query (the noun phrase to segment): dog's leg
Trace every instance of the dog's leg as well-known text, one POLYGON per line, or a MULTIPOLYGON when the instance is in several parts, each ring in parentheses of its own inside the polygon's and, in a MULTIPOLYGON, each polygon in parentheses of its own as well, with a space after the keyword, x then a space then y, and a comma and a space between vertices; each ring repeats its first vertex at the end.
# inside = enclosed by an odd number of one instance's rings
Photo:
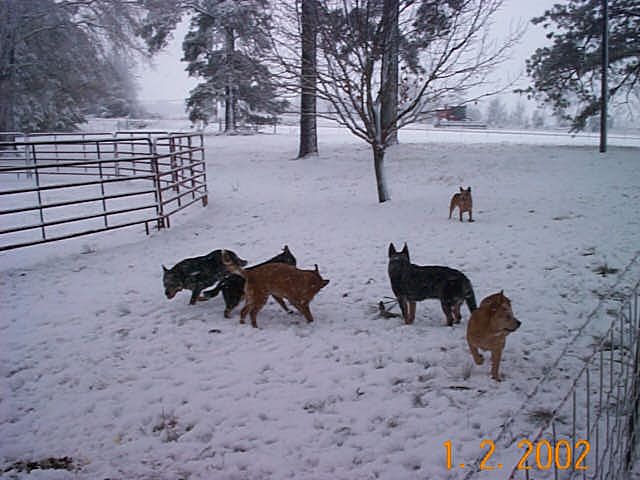
POLYGON ((409 324, 413 324, 413 323, 415 319, 416 306, 416 302, 414 301, 408 301, 407 312, 408 316, 409 317, 405 318, 405 323, 409 325, 409 324))
MULTIPOLYGON (((200 294, 201 290, 199 289, 194 289, 192 292, 192 293, 189 304, 192 305, 196 304, 200 299, 200 294)), ((204 300, 207 300, 205 297, 204 300)))
POLYGON ((251 310, 252 306, 249 302, 246 302, 244 306, 241 311, 240 316, 240 323, 243 324, 245 323, 245 318, 248 312, 251 310))
POLYGON ((472 218, 472 210, 470 209, 468 213, 469 213, 469 220, 467 221, 471 222, 475 222, 474 221, 472 218))
POLYGON ((225 318, 230 318, 233 310, 239 303, 242 299, 243 295, 238 296, 234 289, 229 287, 226 287, 222 290, 225 303, 225 307, 224 314, 225 318))
POLYGON ((404 296, 397 296, 396 298, 400 307, 403 319, 406 321, 408 312, 407 311, 407 304, 406 300, 404 296))
POLYGON ((262 308, 263 308, 266 303, 268 299, 268 294, 262 295, 252 298, 252 307, 250 311, 251 323, 254 328, 257 328, 257 315, 262 308))
POLYGON ((494 380, 500 382, 501 380, 499 373, 499 367, 501 359, 502 352, 502 348, 491 350, 491 360, 492 364, 491 375, 494 380))
POLYGON ((478 349, 478 348, 473 345, 468 341, 469 348, 474 361, 477 365, 481 365, 484 363, 484 359, 482 355, 480 353, 478 349))
POLYGON ((443 299, 442 301, 441 299, 441 307, 446 317, 447 325, 448 326, 452 326, 454 321, 454 318, 453 318, 451 305, 443 299))
POLYGON ((272 295, 272 296, 283 309, 288 313, 292 313, 290 309, 288 308, 286 304, 282 298, 274 295, 272 295))
POLYGON ((314 321, 314 319, 311 313, 308 303, 304 303, 302 306, 302 312, 305 317, 306 318, 308 323, 310 323, 314 321))
POLYGON ((463 220, 463 211, 462 207, 459 207, 459 219, 461 223, 463 220))
POLYGON ((462 302, 457 302, 453 307, 453 314, 455 321, 455 323, 459 323, 461 322, 461 318, 460 307, 462 302))

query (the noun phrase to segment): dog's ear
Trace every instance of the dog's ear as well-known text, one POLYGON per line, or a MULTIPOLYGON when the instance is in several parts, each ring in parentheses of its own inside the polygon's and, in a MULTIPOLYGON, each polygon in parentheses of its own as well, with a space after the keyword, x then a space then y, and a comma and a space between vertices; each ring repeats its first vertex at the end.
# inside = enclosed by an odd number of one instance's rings
POLYGON ((404 242, 404 245, 402 250, 401 253, 404 254, 408 255, 409 254, 408 247, 406 242, 404 242))
POLYGON ((460 186, 459 189, 461 193, 464 193, 464 191, 463 187, 460 186))
POLYGON ((163 272, 165 272, 165 273, 169 271, 169 269, 168 269, 163 265, 162 264, 163 272))
POLYGON ((290 253, 288 245, 285 244, 283 248, 283 252, 286 252, 290 253))
POLYGON ((315 272, 318 273, 319 273, 318 265, 316 264, 314 264, 315 268, 315 272))
POLYGON ((388 251, 389 256, 390 256, 397 253, 395 247, 393 243, 390 243, 388 251))
POLYGON ((471 193, 471 188, 470 185, 467 189, 468 192, 471 193))

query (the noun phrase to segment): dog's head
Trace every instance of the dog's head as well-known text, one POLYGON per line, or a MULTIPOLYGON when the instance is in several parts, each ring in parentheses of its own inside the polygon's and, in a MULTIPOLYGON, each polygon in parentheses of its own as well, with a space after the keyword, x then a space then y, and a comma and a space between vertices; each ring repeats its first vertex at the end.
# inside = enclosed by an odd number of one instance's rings
POLYGON ((459 187, 461 199, 463 201, 467 201, 471 199, 471 188, 470 186, 466 189, 462 188, 464 187, 459 187))
POLYGON ((241 268, 248 263, 244 260, 239 258, 234 252, 227 250, 221 250, 221 260, 223 266, 227 272, 243 276, 244 270, 241 268))
POLYGON ((182 279, 178 273, 172 269, 168 269, 162 264, 163 272, 163 283, 165 291, 165 294, 168 299, 172 299, 176 294, 184 288, 183 285, 182 279))
POLYGON ((313 280, 312 285, 315 291, 318 291, 325 287, 325 286, 329 284, 330 280, 328 279, 323 279, 319 273, 318 265, 316 263, 315 265, 314 276, 313 280))
POLYGON ((390 243, 388 251, 388 255, 390 262, 395 260, 402 261, 410 262, 409 250, 406 242, 405 241, 403 248, 400 252, 396 251, 394 244, 390 243))
POLYGON ((240 267, 245 267, 248 263, 246 260, 242 259, 234 252, 230 250, 220 250, 221 259, 224 264, 224 259, 223 261, 222 256, 226 251, 226 254, 230 262, 240 267))
POLYGON ((505 335, 513 332, 521 326, 521 322, 515 318, 512 309, 510 299, 504 295, 503 291, 492 295, 484 299, 482 303, 488 306, 490 310, 492 330, 497 333, 504 333, 505 335))

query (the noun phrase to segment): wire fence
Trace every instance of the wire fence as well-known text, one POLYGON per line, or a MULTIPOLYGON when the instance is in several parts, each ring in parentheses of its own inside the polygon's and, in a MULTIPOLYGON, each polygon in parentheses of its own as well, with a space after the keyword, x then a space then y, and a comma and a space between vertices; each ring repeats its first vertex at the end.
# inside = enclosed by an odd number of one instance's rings
POLYGON ((539 430, 537 435, 524 446, 525 450, 522 456, 512 468, 509 479, 559 479, 596 479, 627 480, 637 456, 640 432, 639 416, 640 404, 640 326, 639 303, 640 289, 638 283, 632 294, 622 306, 606 332, 601 338, 579 372, 574 378, 569 390, 539 430))
POLYGON ((43 134, 25 136, 16 132, 2 135, 12 141, 0 142, 0 251, 18 248, 142 224, 148 235, 150 223, 160 228, 169 228, 171 215, 199 201, 206 207, 208 199, 203 139, 201 134, 188 133, 142 132, 43 134))
MULTIPOLYGON (((464 476, 465 480, 486 478, 516 480, 629 480, 634 464, 639 461, 640 443, 640 281, 615 311, 599 312, 614 315, 605 332, 598 336, 590 353, 580 356, 578 369, 565 376, 562 382, 552 382, 547 378, 543 379, 528 397, 532 399, 536 393, 553 391, 565 385, 561 400, 550 408, 529 409, 524 405, 520 412, 526 412, 528 426, 517 425, 513 417, 506 421, 498 435, 481 448, 487 449, 464 476), (527 434, 514 434, 514 428, 519 431, 529 430, 527 434), (490 469, 494 475, 487 476, 490 469)), ((563 362, 569 360, 562 354, 552 369, 564 371, 563 362)), ((578 333, 584 336, 584 329, 578 333)))

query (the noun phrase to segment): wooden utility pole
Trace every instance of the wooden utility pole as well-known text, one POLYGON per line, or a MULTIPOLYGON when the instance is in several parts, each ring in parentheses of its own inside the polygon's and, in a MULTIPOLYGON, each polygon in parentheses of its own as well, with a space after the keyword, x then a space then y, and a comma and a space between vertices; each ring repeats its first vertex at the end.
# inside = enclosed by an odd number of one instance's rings
POLYGON ((603 153, 607 151, 607 111, 608 89, 607 85, 608 58, 608 0, 602 0, 602 68, 601 91, 600 131, 600 152, 603 153))

